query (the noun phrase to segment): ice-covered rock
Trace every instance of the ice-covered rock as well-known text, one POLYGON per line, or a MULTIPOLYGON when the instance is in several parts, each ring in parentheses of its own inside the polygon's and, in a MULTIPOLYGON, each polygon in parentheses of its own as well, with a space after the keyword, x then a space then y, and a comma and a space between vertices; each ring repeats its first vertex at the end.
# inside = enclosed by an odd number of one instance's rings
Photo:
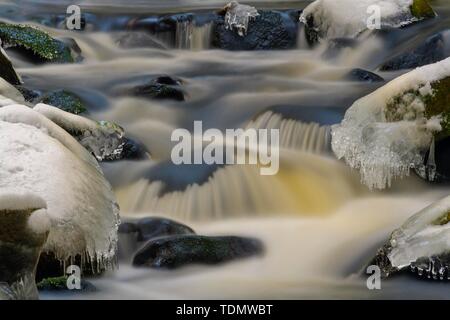
POLYGON ((441 279, 450 279, 450 214, 450 197, 446 197, 422 210, 411 217, 399 228, 394 231, 386 245, 379 250, 373 262, 381 268, 382 273, 385 277, 411 266, 411 271, 416 272, 421 276, 425 274, 428 278, 441 279))
POLYGON ((226 11, 225 16, 225 24, 226 28, 230 30, 234 30, 242 37, 246 35, 248 29, 248 25, 251 20, 256 18, 259 14, 256 8, 246 5, 239 4, 237 1, 232 1, 223 9, 226 11))
POLYGON ((395 28, 404 26, 435 15, 434 12, 425 0, 392 0, 388 1, 384 0, 317 0, 308 6, 307 6, 300 17, 300 21, 305 25, 305 33, 307 38, 310 43, 316 42, 320 39, 325 38, 330 39, 344 37, 352 38, 357 36, 374 25, 372 18, 379 9, 380 17, 380 28, 395 28))
POLYGON ((433 156, 429 157, 428 166, 424 166, 424 158, 427 151, 432 147, 434 139, 440 139, 450 134, 450 98, 448 94, 450 87, 450 58, 438 63, 421 67, 394 80, 371 94, 358 100, 347 110, 344 120, 338 125, 332 126, 332 148, 338 158, 343 158, 353 168, 360 170, 362 182, 372 188, 384 188, 391 185, 392 178, 399 178, 408 175, 411 168, 424 171, 434 169, 433 156))
MULTIPOLYGON (((114 263, 117 243, 117 230, 119 221, 118 208, 110 186, 104 177, 94 157, 65 130, 46 116, 74 130, 82 131, 87 123, 68 117, 75 116, 57 109, 60 113, 53 114, 51 107, 41 107, 35 110, 23 105, 14 104, 0 108, 0 175, 0 237, 11 237, 13 251, 0 250, 5 256, 0 258, 0 269, 15 270, 7 267, 9 262, 23 250, 15 245, 31 241, 30 235, 26 237, 19 237, 20 232, 34 235, 45 234, 42 251, 53 252, 59 259, 63 260, 79 255, 96 262, 97 266, 106 267, 114 263), (17 225, 17 221, 12 224, 5 221, 5 212, 16 212, 17 217, 26 213, 31 216, 25 220, 30 228, 26 228, 21 225, 17 227, 18 232, 7 232, 12 226, 17 225)), ((37 263, 37 259, 30 261, 27 266, 37 263)), ((14 285, 22 281, 17 279, 14 285)))

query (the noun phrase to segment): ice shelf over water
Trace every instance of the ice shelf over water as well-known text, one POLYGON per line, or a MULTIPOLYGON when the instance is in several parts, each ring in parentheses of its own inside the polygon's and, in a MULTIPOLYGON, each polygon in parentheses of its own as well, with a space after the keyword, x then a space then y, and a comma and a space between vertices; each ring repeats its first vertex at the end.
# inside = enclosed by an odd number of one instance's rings
POLYGON ((312 27, 318 34, 320 38, 355 37, 364 31, 368 29, 368 21, 372 22, 371 18, 374 14, 374 8, 379 8, 381 27, 400 27, 411 23, 419 19, 412 15, 410 8, 414 0, 317 0, 305 8, 300 18, 301 22, 308 25, 312 23, 312 27))
POLYGON ((440 114, 426 119, 424 114, 425 108, 424 99, 434 94, 430 84, 450 76, 450 58, 437 63, 421 67, 395 79, 386 85, 372 93, 356 101, 347 111, 341 124, 332 127, 332 148, 338 158, 342 158, 353 168, 360 170, 362 182, 371 188, 377 188, 381 189, 391 185, 393 178, 400 178, 406 176, 412 168, 419 169, 424 166, 424 156, 432 144, 436 132, 442 131, 440 114))
MULTIPOLYGON (((49 228, 49 235, 43 250, 54 252, 61 260, 80 254, 97 262, 100 268, 114 261, 117 241, 117 229, 119 221, 118 208, 110 186, 104 177, 94 157, 65 130, 39 112, 24 105, 14 104, 0 108, 0 189, 0 206, 5 210, 31 206, 41 210, 35 212, 30 219, 30 227, 38 232, 49 228)), ((62 118, 69 113, 58 113, 62 118)))

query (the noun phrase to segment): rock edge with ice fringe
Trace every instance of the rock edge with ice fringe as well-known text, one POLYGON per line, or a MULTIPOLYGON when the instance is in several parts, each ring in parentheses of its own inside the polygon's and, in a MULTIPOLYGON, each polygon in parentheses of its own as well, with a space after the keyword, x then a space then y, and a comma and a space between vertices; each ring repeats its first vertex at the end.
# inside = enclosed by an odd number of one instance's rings
MULTIPOLYGON (((20 243, 29 242, 30 237, 45 233, 45 238, 40 245, 32 242, 33 252, 53 252, 59 259, 64 260, 80 255, 88 261, 93 261, 100 269, 112 267, 116 263, 117 233, 119 222, 119 210, 109 183, 105 179, 95 158, 66 131, 41 113, 42 107, 35 110, 26 106, 16 104, 0 107, 0 149, 3 155, 0 159, 0 224, 11 226, 7 222, 12 212, 18 212, 15 216, 26 216, 27 225, 14 223, 19 231, 32 235, 21 239, 7 239, 0 243, 9 247, 1 252, 4 256, 0 264, 8 270, 8 261, 23 254, 20 243), (19 202, 14 200, 19 195, 28 195, 19 202), (18 254, 7 254, 10 249, 18 254), (21 208, 26 204, 27 210, 21 208)), ((3 298, 22 298, 19 288, 32 288, 31 293, 35 292, 34 275, 25 274, 22 278, 2 283, 0 289, 3 298)), ((57 122, 69 125, 75 130, 83 130, 77 125, 87 123, 73 121, 72 115, 55 108, 58 112, 57 122)), ((27 256, 30 261, 29 266, 35 266, 39 253, 35 261, 27 256)), ((45 106, 45 110, 52 110, 53 107, 45 106)), ((36 271, 31 267, 32 273, 36 271)))
MULTIPOLYGON (((390 186, 393 179, 408 176, 411 169, 415 169, 419 172, 433 169, 432 157, 428 157, 431 162, 424 165, 425 154, 433 145, 434 139, 446 136, 450 133, 448 124, 450 107, 448 103, 448 88, 441 88, 442 82, 446 85, 450 76, 450 58, 435 64, 424 66, 395 79, 386 85, 372 93, 358 100, 348 109, 342 122, 332 127, 332 148, 338 159, 345 159, 346 163, 355 169, 359 169, 362 182, 370 188, 382 189, 390 186), (442 96, 447 100, 436 100, 442 96)), ((427 175, 433 176, 432 172, 427 175)))
POLYGON ((379 266, 385 278, 399 271, 409 268, 412 272, 417 273, 420 277, 424 276, 436 280, 450 280, 450 196, 449 196, 425 208, 411 217, 399 228, 393 232, 388 242, 378 251, 376 256, 371 263, 379 266))

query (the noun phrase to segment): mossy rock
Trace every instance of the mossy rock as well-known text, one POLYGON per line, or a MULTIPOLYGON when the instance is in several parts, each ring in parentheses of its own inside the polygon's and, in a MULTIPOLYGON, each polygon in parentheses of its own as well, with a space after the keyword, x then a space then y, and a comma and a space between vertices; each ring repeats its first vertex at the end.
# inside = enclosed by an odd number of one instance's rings
POLYGON ((87 111, 87 109, 83 101, 75 94, 66 90, 57 90, 46 94, 42 97, 40 102, 50 105, 54 106, 64 111, 69 112, 73 114, 79 114, 83 113, 87 111))
POLYGON ((85 292, 90 291, 88 292, 96 291, 95 286, 88 281, 82 280, 80 284, 81 288, 78 290, 75 289, 73 290, 68 289, 67 284, 68 276, 61 276, 59 277, 47 278, 40 281, 37 285, 38 291, 62 291, 85 292))
POLYGON ((35 27, 18 24, 11 24, 3 22, 0 22, 0 37, 5 45, 9 46, 22 48, 33 53, 36 56, 45 61, 64 63, 74 62, 74 58, 72 56, 71 49, 63 42, 53 38, 47 33, 35 27))
POLYGON ((424 114, 425 118, 429 119, 434 116, 441 116, 442 118, 441 122, 442 130, 436 134, 436 139, 439 140, 450 136, 450 77, 430 83, 433 93, 422 95, 421 96, 420 89, 415 89, 409 90, 398 96, 394 97, 386 107, 386 119, 390 122, 399 121, 403 120, 403 112, 397 112, 398 108, 408 100, 419 99, 425 107, 425 111, 424 114))
POLYGON ((439 81, 432 83, 433 95, 425 96, 424 101, 426 106, 426 110, 425 114, 427 118, 434 116, 441 115, 442 117, 441 126, 442 124, 442 131, 438 134, 438 138, 442 138, 450 136, 450 76, 439 81))
POLYGON ((414 1, 410 8, 411 8, 411 12, 413 16, 419 19, 421 19, 432 18, 436 16, 436 14, 432 8, 427 1, 428 0, 414 0, 414 1))
POLYGON ((62 276, 58 277, 48 278, 41 280, 37 285, 38 290, 48 290, 46 291, 55 290, 67 290, 67 281, 68 277, 66 276, 62 276))

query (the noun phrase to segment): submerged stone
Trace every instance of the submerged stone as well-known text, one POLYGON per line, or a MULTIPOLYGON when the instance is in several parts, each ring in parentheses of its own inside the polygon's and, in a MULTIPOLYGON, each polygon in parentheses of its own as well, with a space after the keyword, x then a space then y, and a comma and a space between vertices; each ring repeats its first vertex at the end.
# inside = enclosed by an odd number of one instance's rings
POLYGON ((157 238, 178 235, 196 234, 194 230, 187 226, 170 219, 158 217, 148 217, 137 220, 132 220, 122 223, 119 227, 119 259, 124 260, 132 257, 132 256, 138 248, 138 246, 144 242, 157 238))
POLYGON ((164 100, 166 99, 180 101, 184 101, 185 99, 184 92, 178 87, 181 82, 172 78, 167 76, 163 76, 152 80, 149 83, 137 86, 130 90, 131 94, 138 97, 142 97, 151 99, 164 100))
POLYGON ((0 22, 0 37, 3 43, 3 46, 10 47, 18 47, 27 51, 45 61, 63 63, 74 62, 70 47, 68 46, 62 41, 53 38, 47 33, 35 27, 18 24, 11 24, 3 22, 0 22))
POLYGON ((85 113, 87 110, 85 104, 78 95, 66 90, 56 90, 45 94, 40 100, 40 102, 56 107, 64 111, 74 114, 78 114, 85 113))
POLYGON ((346 75, 346 79, 351 81, 370 82, 368 83, 377 82, 383 82, 384 80, 383 78, 376 74, 372 72, 363 69, 356 68, 352 70, 346 75))
POLYGON ((411 69, 440 61, 450 56, 450 47, 447 43, 450 38, 450 31, 446 31, 434 35, 425 40, 422 44, 413 49, 396 56, 381 65, 380 70, 383 71, 392 71, 406 69, 411 69))
POLYGON ((264 249, 262 242, 256 239, 231 236, 213 237, 194 235, 178 235, 159 238, 147 242, 135 255, 133 259, 133 265, 145 267, 173 269, 190 264, 203 264, 212 265, 263 254, 264 249))

